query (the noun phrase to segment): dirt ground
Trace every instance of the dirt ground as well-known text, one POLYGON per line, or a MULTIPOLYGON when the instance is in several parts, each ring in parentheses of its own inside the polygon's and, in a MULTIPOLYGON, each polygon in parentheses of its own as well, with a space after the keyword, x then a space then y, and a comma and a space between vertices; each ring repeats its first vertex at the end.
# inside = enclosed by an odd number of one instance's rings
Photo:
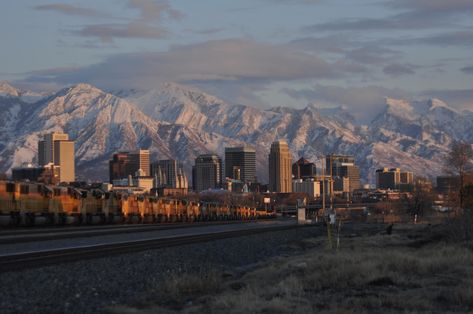
POLYGON ((204 271, 198 274, 185 274, 171 278, 160 290, 160 301, 140 308, 118 307, 110 310, 115 313, 396 313, 460 313, 473 312, 473 252, 471 243, 454 241, 449 236, 445 226, 403 224, 394 226, 391 234, 386 234, 384 226, 377 229, 361 226, 342 227, 338 247, 336 232, 332 238, 332 248, 329 244, 328 236, 301 239, 291 247, 297 253, 275 258, 241 272, 231 271, 204 271))

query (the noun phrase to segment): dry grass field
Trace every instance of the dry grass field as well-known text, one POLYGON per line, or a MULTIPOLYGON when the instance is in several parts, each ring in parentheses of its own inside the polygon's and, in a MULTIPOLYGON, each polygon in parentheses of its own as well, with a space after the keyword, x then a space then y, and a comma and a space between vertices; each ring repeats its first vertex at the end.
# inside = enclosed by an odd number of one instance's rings
POLYGON ((367 235, 362 232, 342 235, 339 249, 329 249, 327 237, 321 237, 304 239, 293 245, 302 253, 270 260, 241 274, 208 271, 171 277, 164 285, 156 289, 156 302, 139 308, 112 308, 113 313, 393 313, 458 313, 473 312, 473 251, 470 243, 451 240, 442 228, 418 225, 395 225, 391 235, 380 233, 367 235))

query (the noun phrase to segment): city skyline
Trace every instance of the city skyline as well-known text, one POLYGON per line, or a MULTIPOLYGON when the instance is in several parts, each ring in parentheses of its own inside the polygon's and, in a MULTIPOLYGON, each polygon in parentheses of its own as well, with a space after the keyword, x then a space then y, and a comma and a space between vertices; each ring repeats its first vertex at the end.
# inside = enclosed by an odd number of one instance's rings
POLYGON ((473 3, 463 0, 448 2, 437 0, 389 1, 293 1, 265 0, 230 3, 200 1, 198 5, 187 1, 123 0, 97 3, 93 1, 35 1, 5 2, 0 18, 2 28, 9 29, 15 24, 15 32, 2 32, 0 39, 8 43, 0 53, 0 80, 7 80, 31 88, 47 87, 56 89, 62 86, 82 82, 90 83, 107 90, 134 88, 152 88, 165 81, 189 84, 215 94, 232 103, 242 103, 260 107, 287 106, 299 108, 312 101, 323 106, 345 105, 353 109, 358 117, 364 119, 380 110, 385 96, 411 99, 437 97, 447 101, 458 109, 471 109, 473 91, 469 82, 473 73, 470 55, 472 34, 469 16, 473 11, 473 3), (28 19, 28 23, 14 23, 19 19, 28 19), (35 58, 30 57, 30 51, 35 51, 35 58))
POLYGON ((465 313, 473 310, 471 264, 473 257, 473 65, 473 0, 101 0, 3 0, 0 11, 0 275, 2 313, 343 313, 446 312, 465 313))

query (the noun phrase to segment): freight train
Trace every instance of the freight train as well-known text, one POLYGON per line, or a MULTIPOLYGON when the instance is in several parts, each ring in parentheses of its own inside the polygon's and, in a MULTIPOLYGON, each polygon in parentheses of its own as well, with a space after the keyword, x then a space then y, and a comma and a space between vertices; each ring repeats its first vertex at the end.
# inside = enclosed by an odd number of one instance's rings
POLYGON ((83 189, 70 186, 52 186, 44 184, 31 182, 18 182, 0 181, 0 226, 62 225, 101 224, 186 222, 224 220, 243 220, 274 217, 273 215, 265 210, 260 210, 244 206, 227 206, 218 202, 198 202, 182 199, 131 194, 124 192, 107 192, 100 189, 83 189))

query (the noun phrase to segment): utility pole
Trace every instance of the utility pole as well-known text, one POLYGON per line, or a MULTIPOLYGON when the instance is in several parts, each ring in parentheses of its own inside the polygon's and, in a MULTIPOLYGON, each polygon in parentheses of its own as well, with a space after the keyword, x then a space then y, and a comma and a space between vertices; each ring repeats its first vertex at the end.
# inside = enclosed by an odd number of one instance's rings
POLYGON ((330 195, 331 209, 333 212, 333 186, 332 182, 333 178, 333 152, 330 156, 330 183, 329 181, 330 187, 330 195))
POLYGON ((326 161, 325 158, 322 158, 322 185, 323 189, 322 198, 322 208, 324 216, 325 214, 325 196, 326 192, 325 177, 325 167, 324 162, 326 161))

